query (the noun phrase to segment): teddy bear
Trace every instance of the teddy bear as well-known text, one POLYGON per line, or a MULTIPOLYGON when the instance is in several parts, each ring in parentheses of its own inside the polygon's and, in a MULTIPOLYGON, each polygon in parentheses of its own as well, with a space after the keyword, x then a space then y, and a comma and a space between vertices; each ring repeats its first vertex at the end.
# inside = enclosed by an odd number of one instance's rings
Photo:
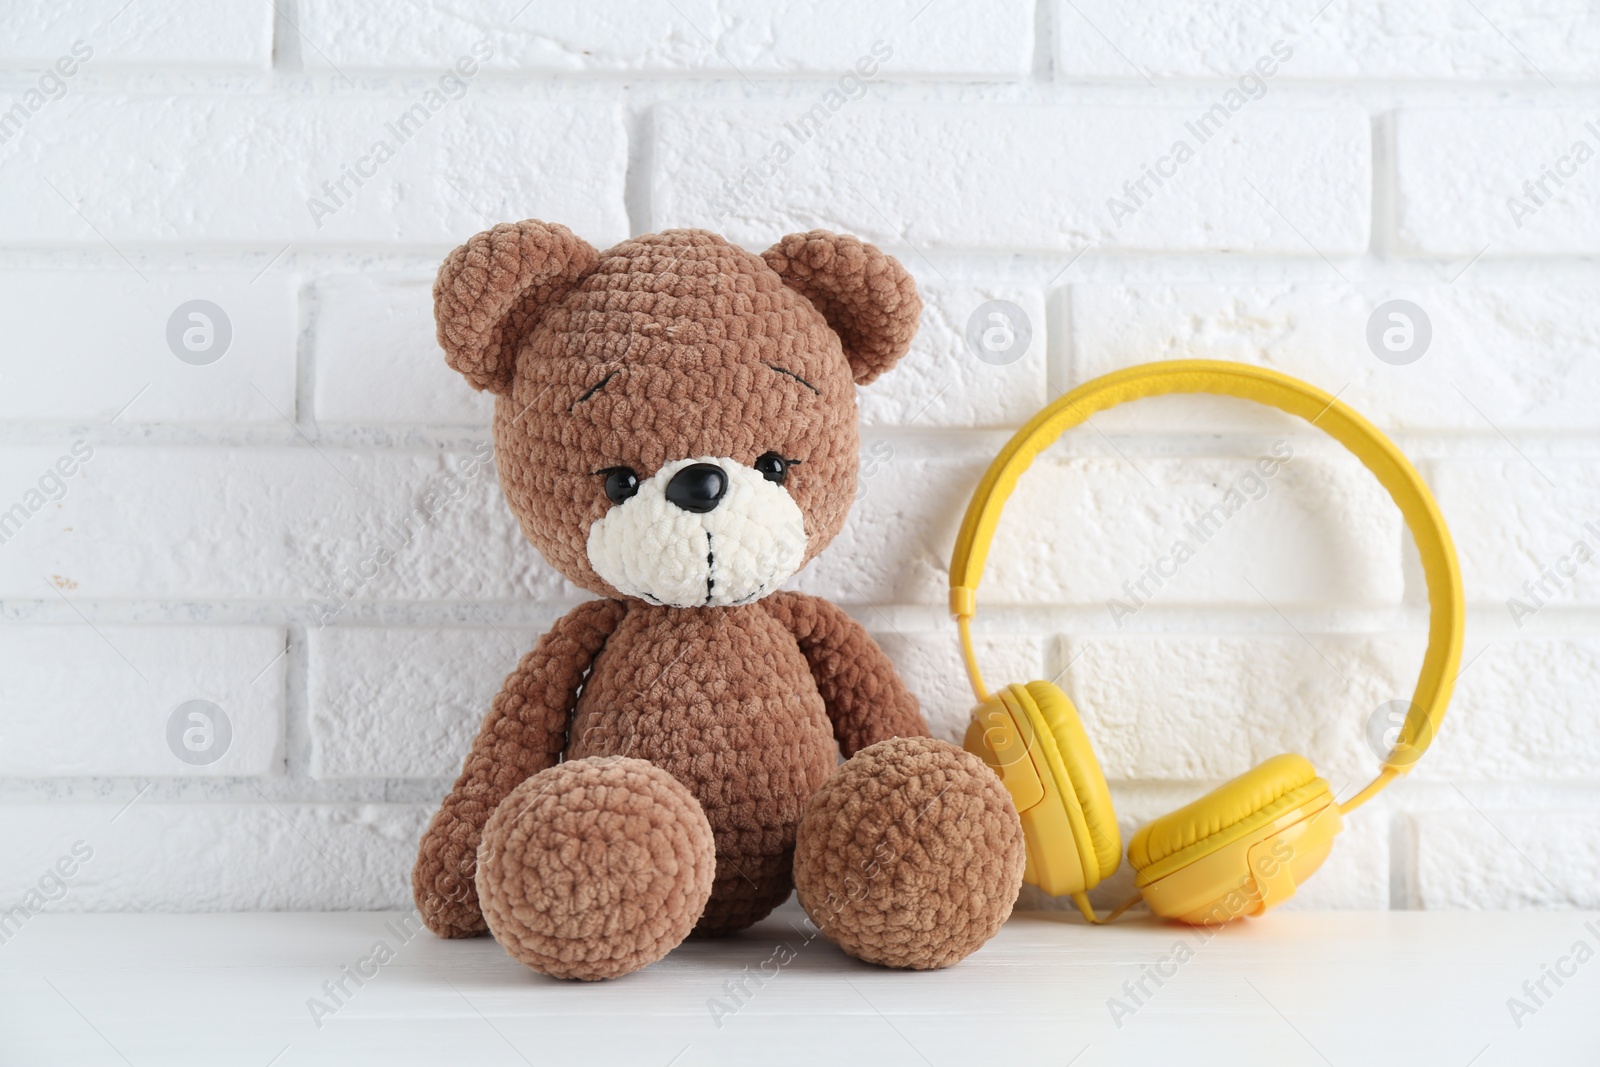
POLYGON ((635 237, 601 253, 562 225, 528 220, 483 231, 447 256, 433 287, 437 335, 450 366, 494 397, 493 441, 500 486, 527 539, 571 583, 599 597, 570 610, 519 661, 493 702, 456 781, 423 836, 412 880, 416 904, 429 929, 445 938, 491 933, 511 956, 546 976, 593 980, 619 977, 658 960, 689 936, 726 936, 755 924, 796 891, 814 929, 859 960, 912 970, 948 967, 994 935, 1017 899, 1025 860, 1020 820, 999 778, 976 757, 933 737, 891 661, 855 620, 828 601, 781 587, 837 535, 855 495, 859 447, 856 393, 907 353, 923 306, 911 276, 895 259, 861 240, 820 230, 787 236, 759 256, 704 230, 682 229, 635 237))

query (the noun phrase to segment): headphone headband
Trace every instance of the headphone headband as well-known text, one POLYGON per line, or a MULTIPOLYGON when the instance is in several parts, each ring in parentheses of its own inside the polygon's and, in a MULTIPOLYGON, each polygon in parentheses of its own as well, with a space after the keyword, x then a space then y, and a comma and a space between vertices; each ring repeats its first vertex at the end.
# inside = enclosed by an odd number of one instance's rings
POLYGON ((1144 364, 1108 374, 1078 386, 1039 412, 1015 434, 988 468, 973 496, 960 529, 950 567, 950 608, 957 618, 969 675, 981 702, 986 696, 970 637, 970 620, 976 610, 976 591, 1003 505, 1034 458, 1065 432, 1098 413, 1135 399, 1178 393, 1214 394, 1246 399, 1293 414, 1322 429, 1352 453, 1371 471, 1396 503, 1416 543, 1421 558, 1430 604, 1429 642, 1408 713, 1376 785, 1410 769, 1437 734, 1458 672, 1463 640, 1463 588, 1453 543, 1433 496, 1412 464, 1385 435, 1333 395, 1274 370, 1224 361, 1180 360, 1144 364))

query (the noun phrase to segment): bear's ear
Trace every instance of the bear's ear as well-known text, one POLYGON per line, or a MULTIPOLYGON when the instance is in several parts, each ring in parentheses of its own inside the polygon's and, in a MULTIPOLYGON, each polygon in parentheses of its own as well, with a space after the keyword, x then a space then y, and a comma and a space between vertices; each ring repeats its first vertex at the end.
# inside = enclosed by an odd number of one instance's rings
POLYGON ((512 386, 518 345, 546 309, 574 286, 597 263, 596 249, 561 225, 529 220, 498 225, 478 234, 449 254, 439 270, 433 290, 437 337, 450 366, 464 375, 473 387, 504 395, 512 386))
POLYGON ((857 238, 819 230, 785 236, 762 256, 790 287, 806 297, 840 337, 856 383, 865 385, 887 370, 906 353, 918 327, 922 304, 911 276, 897 260, 857 238))

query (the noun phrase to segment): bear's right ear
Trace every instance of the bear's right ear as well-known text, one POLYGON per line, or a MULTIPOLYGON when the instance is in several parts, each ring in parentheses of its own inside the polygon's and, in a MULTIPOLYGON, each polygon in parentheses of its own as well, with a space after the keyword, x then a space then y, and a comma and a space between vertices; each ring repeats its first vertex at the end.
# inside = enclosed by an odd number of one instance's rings
POLYGON ((920 322, 922 304, 912 277, 897 260, 858 238, 819 230, 787 235, 762 255, 763 259, 790 287, 808 299, 838 336, 857 385, 869 384, 906 354, 920 322))
POLYGON ((598 262, 597 250, 562 225, 530 220, 501 224, 478 234, 450 254, 440 268, 433 290, 437 337, 450 366, 464 375, 473 388, 503 394, 511 391, 518 345, 549 306, 567 292, 598 262))

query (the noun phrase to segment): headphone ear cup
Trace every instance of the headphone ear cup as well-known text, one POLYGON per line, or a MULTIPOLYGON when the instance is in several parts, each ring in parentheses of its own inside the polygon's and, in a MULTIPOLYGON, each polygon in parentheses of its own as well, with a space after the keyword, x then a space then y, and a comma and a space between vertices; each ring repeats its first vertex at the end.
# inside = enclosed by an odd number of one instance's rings
POLYGON ((1120 836, 1105 779, 1070 698, 1051 682, 1036 681, 999 690, 975 710, 963 746, 981 758, 998 774, 1013 799, 1025 831, 1027 859, 1024 880, 1055 896, 1082 895, 1116 870, 1122 857, 1120 836))
POLYGON ((1036 718, 1041 739, 1040 754, 1056 783, 1068 820, 1072 824, 1073 838, 1085 875, 1083 890, 1091 889, 1116 871, 1121 862, 1121 838, 1106 780, 1076 709, 1066 693, 1049 681, 1033 681, 1024 686, 1007 687, 1020 705, 1036 718))
POLYGON ((1244 915, 1257 915, 1291 897, 1297 887, 1321 865, 1343 823, 1327 782, 1300 755, 1282 754, 1267 761, 1186 806, 1142 826, 1129 842, 1128 859, 1136 874, 1135 883, 1155 914, 1196 924, 1216 925, 1244 915))

